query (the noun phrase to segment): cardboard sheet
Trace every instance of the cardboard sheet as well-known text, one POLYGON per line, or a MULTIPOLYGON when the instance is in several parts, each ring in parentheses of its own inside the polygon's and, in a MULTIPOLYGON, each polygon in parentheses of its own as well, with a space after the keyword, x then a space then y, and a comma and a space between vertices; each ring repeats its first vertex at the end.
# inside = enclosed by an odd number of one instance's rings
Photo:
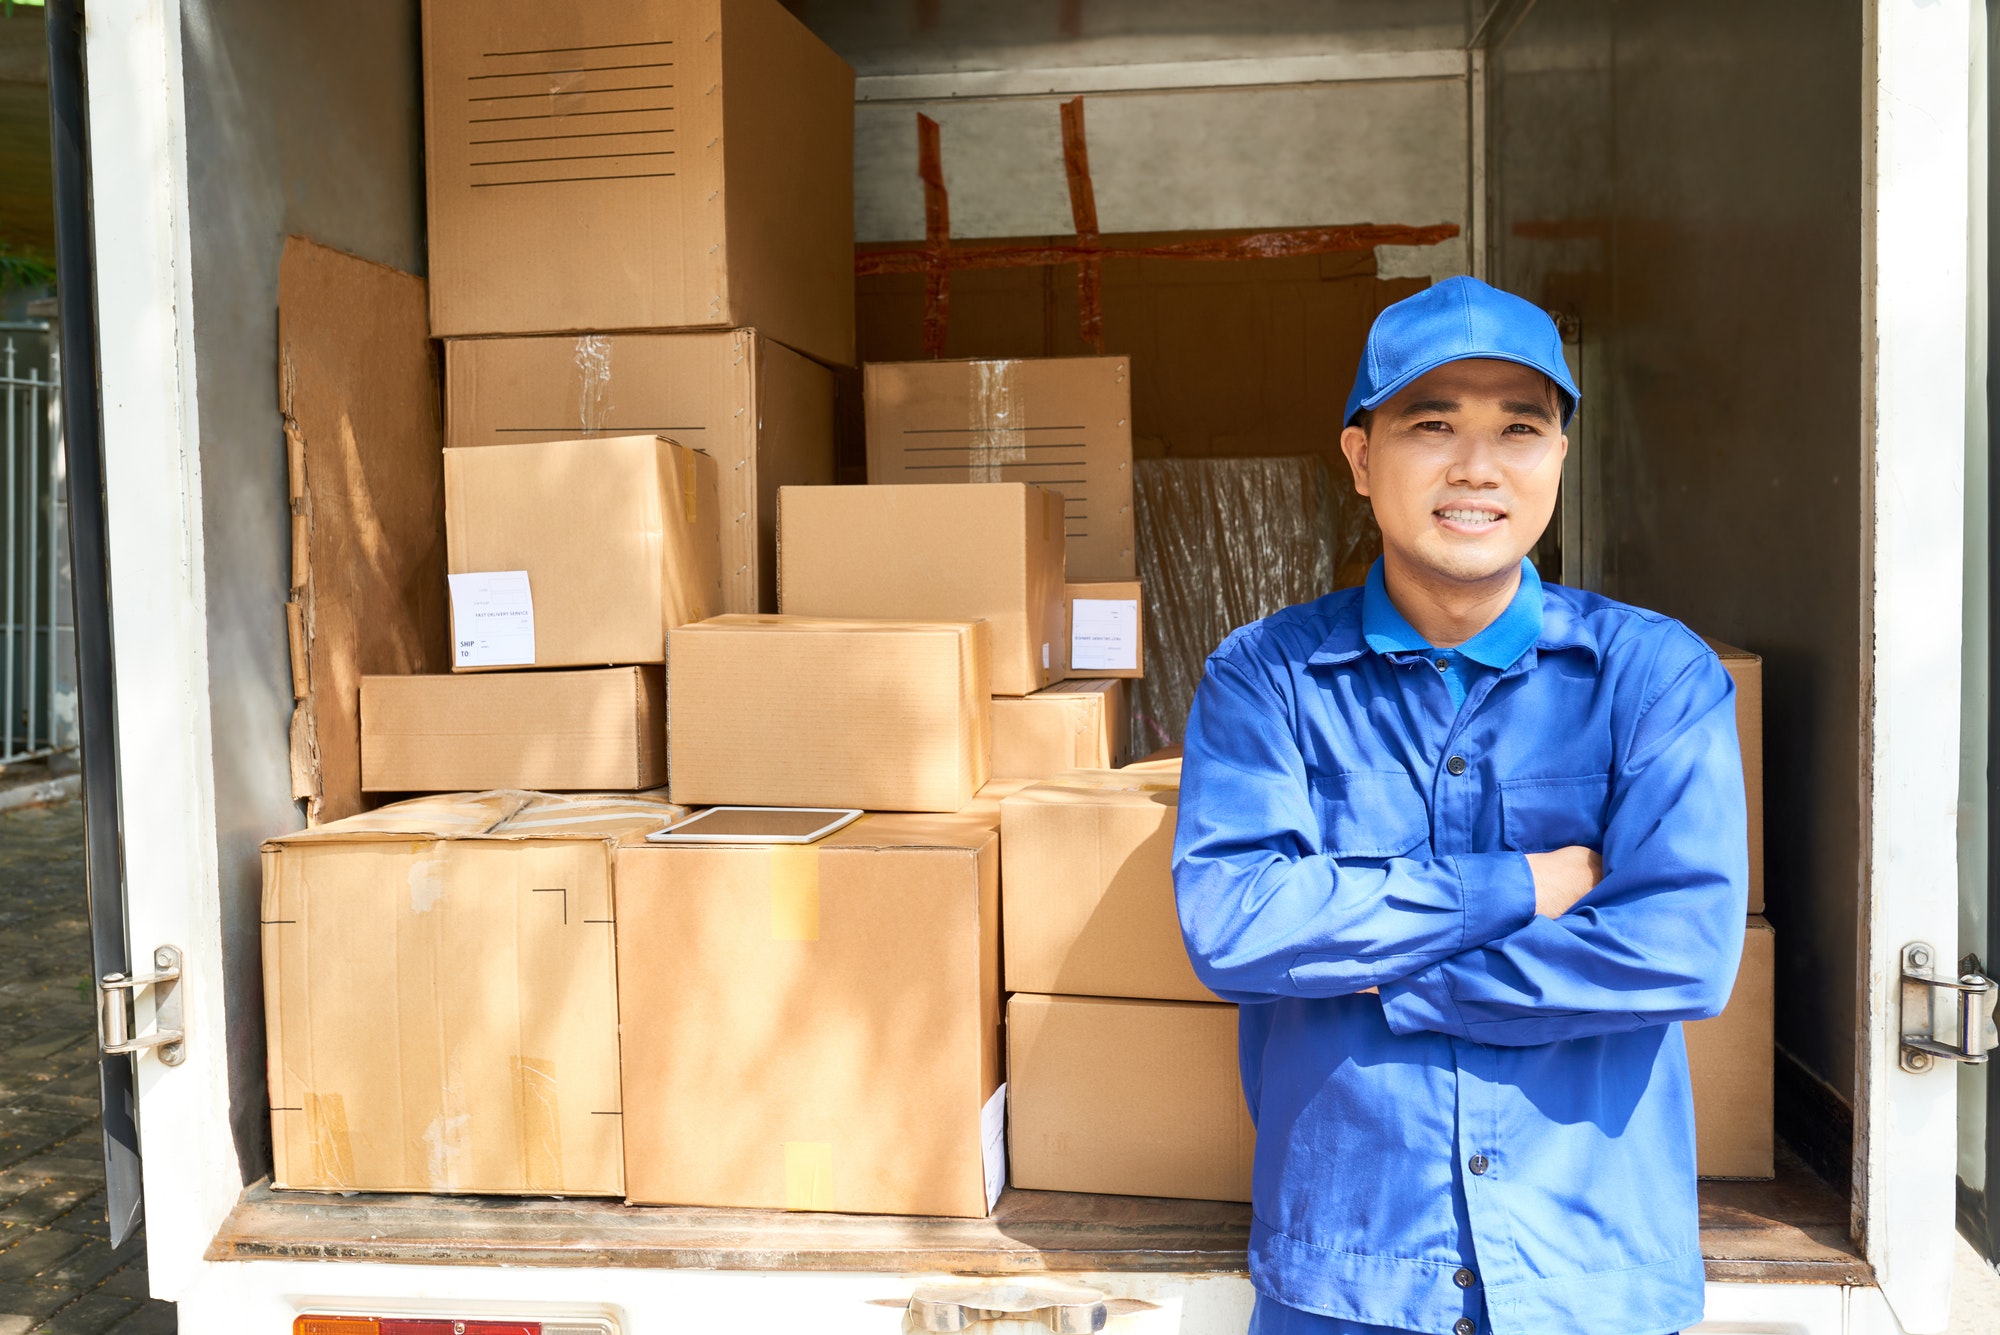
POLYGON ((873 814, 807 848, 663 846, 626 847, 619 854, 620 1005, 627 1022, 624 1051, 627 1189, 632 1202, 978 1217, 988 1210, 983 1109, 1001 1084, 997 834, 976 820, 873 814))
POLYGON ((436 367, 427 340, 424 280, 294 237, 286 241, 279 274, 279 393, 289 460, 293 553, 288 621, 296 702, 291 729, 293 795, 304 800, 309 824, 335 820, 362 810, 359 693, 364 674, 440 672, 448 667, 442 472, 436 367))
POLYGON ((716 459, 723 514, 720 532, 724 589, 720 612, 776 612, 777 489, 781 486, 830 484, 834 481, 835 383, 832 372, 752 329, 670 334, 594 333, 571 336, 446 340, 446 443, 449 448, 640 434, 662 434, 716 459))
POLYGON ((1237 1007, 1229 1005, 1016 994, 1008 1002, 1011 1176, 1015 1188, 1239 1201, 1249 1200, 1255 1134, 1242 1093, 1237 1061, 1237 1007))
POLYGON ((1064 499, 1045 487, 1001 482, 944 486, 886 485, 786 488, 780 492, 779 603, 786 614, 850 618, 985 620, 991 625, 992 689, 995 695, 1023 696, 1060 680, 1063 665, 1064 499))
POLYGON ((853 362, 853 71, 775 0, 645 0, 581 8, 512 0, 424 0, 424 92, 432 332, 437 336, 752 326, 833 365, 853 362))
POLYGON ((992 747, 986 622, 930 622, 729 615, 675 628, 669 635, 668 672, 669 758, 674 799, 693 805, 829 806, 881 811, 956 812, 967 805, 987 779, 992 747))
POLYGON ((363 788, 372 792, 425 792, 503 788, 542 790, 645 790, 666 783, 664 679, 660 666, 589 670, 367 677, 362 682, 363 788))
POLYGON ((263 951, 275 1186, 324 1190, 614 1196, 623 1193, 612 873, 616 846, 677 820, 684 811, 658 800, 548 797, 505 791, 415 799, 264 845, 263 951))

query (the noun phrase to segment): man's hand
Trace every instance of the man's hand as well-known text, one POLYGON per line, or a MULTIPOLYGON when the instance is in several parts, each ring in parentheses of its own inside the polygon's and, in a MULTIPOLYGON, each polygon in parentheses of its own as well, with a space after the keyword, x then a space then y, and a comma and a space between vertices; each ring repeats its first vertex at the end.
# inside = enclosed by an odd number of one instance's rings
POLYGON ((1569 846, 1550 852, 1526 855, 1535 884, 1537 914, 1553 919, 1558 918, 1591 892, 1602 877, 1602 861, 1598 853, 1584 846, 1569 846))

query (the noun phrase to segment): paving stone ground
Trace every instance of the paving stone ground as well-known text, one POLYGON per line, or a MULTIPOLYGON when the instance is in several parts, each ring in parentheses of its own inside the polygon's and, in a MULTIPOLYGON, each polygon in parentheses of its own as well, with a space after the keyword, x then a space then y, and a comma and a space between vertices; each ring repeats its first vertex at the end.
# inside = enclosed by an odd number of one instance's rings
POLYGON ((147 1297, 142 1234, 115 1251, 109 1246, 103 1190, 97 1068, 89 984, 91 965, 84 885, 82 807, 80 802, 0 812, 0 1335, 46 1332, 51 1335, 170 1335, 176 1328, 173 1305, 147 1297))

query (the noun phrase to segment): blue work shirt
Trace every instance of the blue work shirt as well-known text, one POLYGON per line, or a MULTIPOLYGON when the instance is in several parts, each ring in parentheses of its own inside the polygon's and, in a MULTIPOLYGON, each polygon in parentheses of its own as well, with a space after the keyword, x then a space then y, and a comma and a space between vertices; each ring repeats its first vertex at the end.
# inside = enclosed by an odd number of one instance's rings
POLYGON ((1535 579, 1525 562, 1521 590, 1503 618, 1528 617, 1537 633, 1503 669, 1472 672, 1461 704, 1423 650, 1370 647, 1361 589, 1336 592, 1235 632, 1211 656, 1188 723, 1174 864, 1183 935, 1201 981, 1240 1007, 1240 1068, 1257 1131, 1250 1262, 1259 1293, 1288 1307, 1364 1325, 1449 1333, 1462 1319, 1502 1335, 1586 1329, 1597 1335, 1657 1335, 1699 1322, 1703 1305, 1692 1106, 1679 1021, 1715 1016, 1727 1002, 1743 942, 1747 895, 1746 819, 1731 681, 1712 651, 1674 620, 1535 579), (1591 895, 1559 919, 1539 918, 1526 854, 1576 845, 1600 851, 1605 875, 1591 895))

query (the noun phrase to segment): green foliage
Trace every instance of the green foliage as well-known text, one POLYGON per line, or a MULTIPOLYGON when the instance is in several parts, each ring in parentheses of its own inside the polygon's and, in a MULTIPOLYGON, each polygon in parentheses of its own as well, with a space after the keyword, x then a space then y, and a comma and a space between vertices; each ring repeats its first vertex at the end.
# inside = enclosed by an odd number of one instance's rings
POLYGON ((53 262, 32 247, 18 247, 0 242, 0 291, 16 288, 52 286, 57 278, 53 262))

